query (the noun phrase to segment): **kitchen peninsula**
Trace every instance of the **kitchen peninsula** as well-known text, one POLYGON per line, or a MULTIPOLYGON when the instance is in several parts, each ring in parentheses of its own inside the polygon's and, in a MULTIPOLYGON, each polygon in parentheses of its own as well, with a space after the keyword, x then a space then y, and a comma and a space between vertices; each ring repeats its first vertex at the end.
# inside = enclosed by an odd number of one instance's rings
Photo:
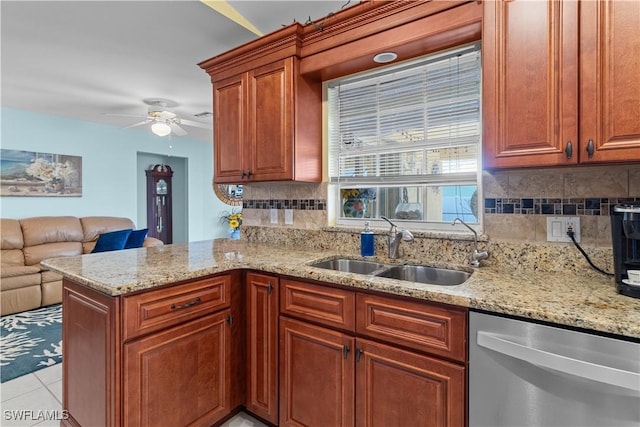
MULTIPOLYGON (((266 400, 245 389, 245 383, 251 384, 255 363, 250 330, 267 326, 277 331, 278 293, 281 314, 288 304, 285 293, 297 286, 308 285, 311 290, 328 289, 347 295, 352 291, 360 298, 369 296, 410 305, 411 311, 423 304, 465 318, 469 308, 547 322, 636 339, 640 338, 640 304, 638 300, 618 295, 611 279, 567 274, 507 271, 491 266, 476 269, 469 280, 459 286, 438 286, 315 268, 310 263, 337 257, 359 258, 350 253, 221 239, 47 260, 42 264, 64 275, 64 407, 71 414, 67 425, 146 425, 160 419, 173 425, 193 423, 211 426, 243 406, 265 419, 268 415, 253 411, 249 402, 266 400), (256 309, 256 304, 274 294, 276 303, 268 310, 256 309), (251 320, 252 312, 260 318, 251 320)), ((439 349, 427 350, 425 354, 441 356, 444 364, 465 367, 465 351, 458 355, 439 349)), ((264 356, 272 366, 277 366, 277 353, 264 356)), ((282 357, 283 342, 271 329, 282 357)), ((466 324, 458 332, 465 335, 456 338, 465 344, 466 324)), ((348 301, 332 297, 331 304, 348 301)), ((261 385, 268 379, 254 378, 261 385)), ((287 397, 280 388, 280 401, 287 397)), ((340 325, 337 330, 347 330, 348 326, 340 325)))

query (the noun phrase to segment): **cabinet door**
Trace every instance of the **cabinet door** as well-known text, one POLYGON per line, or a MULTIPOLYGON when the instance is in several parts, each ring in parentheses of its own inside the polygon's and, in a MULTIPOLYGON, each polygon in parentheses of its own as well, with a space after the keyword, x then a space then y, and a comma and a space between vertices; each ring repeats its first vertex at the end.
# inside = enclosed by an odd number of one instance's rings
POLYGON ((227 320, 230 310, 225 310, 140 339, 124 345, 124 375, 123 379, 124 397, 124 425, 157 427, 162 426, 208 426, 230 413, 230 382, 228 354, 230 347, 230 335, 227 320))
POLYGON ((281 316, 280 323, 280 382, 281 386, 280 401, 280 426, 328 426, 337 427, 354 425, 354 338, 339 332, 290 319, 281 316))
POLYGON ((362 339, 356 341, 356 426, 376 427, 397 426, 427 427, 464 426, 466 401, 465 382, 465 367, 362 339))
POLYGON ((529 1, 525 0, 505 1, 484 1, 483 34, 483 139, 484 164, 486 168, 540 166, 577 163, 578 159, 578 15, 578 6, 576 1, 529 1))
POLYGON ((274 424, 278 423, 278 289, 278 278, 261 274, 247 273, 246 277, 247 289, 247 397, 246 407, 249 411, 274 424))
POLYGON ((252 70, 248 74, 250 92, 249 97, 249 115, 248 128, 252 151, 251 155, 250 180, 262 181, 292 179, 293 131, 293 112, 292 108, 293 92, 293 57, 252 70))
POLYGON ((602 0, 600 1, 583 1, 580 5, 581 16, 580 29, 581 33, 580 56, 581 88, 581 139, 580 162, 600 162, 640 160, 640 1, 622 1, 602 0))
POLYGON ((248 151, 246 138, 247 90, 246 73, 213 83, 214 124, 214 167, 215 181, 219 183, 236 183, 241 181, 246 168, 243 163, 245 157, 251 155, 248 151))

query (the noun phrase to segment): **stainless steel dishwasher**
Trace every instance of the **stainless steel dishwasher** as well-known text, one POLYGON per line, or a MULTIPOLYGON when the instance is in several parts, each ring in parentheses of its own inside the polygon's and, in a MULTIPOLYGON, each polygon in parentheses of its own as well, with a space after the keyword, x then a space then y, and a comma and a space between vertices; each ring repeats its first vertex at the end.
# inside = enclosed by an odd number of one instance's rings
POLYGON ((640 342, 627 341, 472 311, 469 318, 469 427, 529 426, 534 427, 569 426, 594 426, 603 427, 640 426, 640 342))

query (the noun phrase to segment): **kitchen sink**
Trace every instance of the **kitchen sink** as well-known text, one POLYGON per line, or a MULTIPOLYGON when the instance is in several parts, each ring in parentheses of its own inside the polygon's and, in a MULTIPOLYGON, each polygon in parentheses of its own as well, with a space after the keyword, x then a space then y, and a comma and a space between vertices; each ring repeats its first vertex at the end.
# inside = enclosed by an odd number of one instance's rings
POLYGON ((377 276, 422 283, 449 286, 462 284, 472 275, 464 271, 431 267, 415 265, 399 265, 390 267, 385 270, 378 273, 377 276))
POLYGON ((377 262, 342 258, 336 258, 315 263, 310 265, 313 267, 345 272, 389 278, 413 282, 447 286, 458 285, 464 283, 472 274, 461 270, 448 269, 409 264, 401 265, 386 264, 377 262))
POLYGON ((333 270, 367 275, 384 268, 388 268, 388 265, 371 261, 367 261, 348 259, 338 258, 311 264, 312 267, 315 267, 333 270))

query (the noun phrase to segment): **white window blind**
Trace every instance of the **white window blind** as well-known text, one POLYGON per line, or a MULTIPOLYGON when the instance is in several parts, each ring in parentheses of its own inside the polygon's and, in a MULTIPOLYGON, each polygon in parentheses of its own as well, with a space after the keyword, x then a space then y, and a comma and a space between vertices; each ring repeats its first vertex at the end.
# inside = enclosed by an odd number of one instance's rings
POLYGON ((479 224, 477 203, 480 174, 481 132, 481 53, 479 44, 472 44, 327 83, 329 151, 329 178, 334 190, 337 223, 341 224, 363 219, 378 220, 382 216, 415 223, 421 228, 439 228, 457 216, 479 224))
POLYGON ((449 183, 459 181, 476 181, 481 130, 480 113, 480 80, 481 66, 479 45, 475 44, 424 57, 407 63, 378 70, 374 72, 328 83, 329 119, 329 174, 332 182, 356 184, 403 183, 449 183))

